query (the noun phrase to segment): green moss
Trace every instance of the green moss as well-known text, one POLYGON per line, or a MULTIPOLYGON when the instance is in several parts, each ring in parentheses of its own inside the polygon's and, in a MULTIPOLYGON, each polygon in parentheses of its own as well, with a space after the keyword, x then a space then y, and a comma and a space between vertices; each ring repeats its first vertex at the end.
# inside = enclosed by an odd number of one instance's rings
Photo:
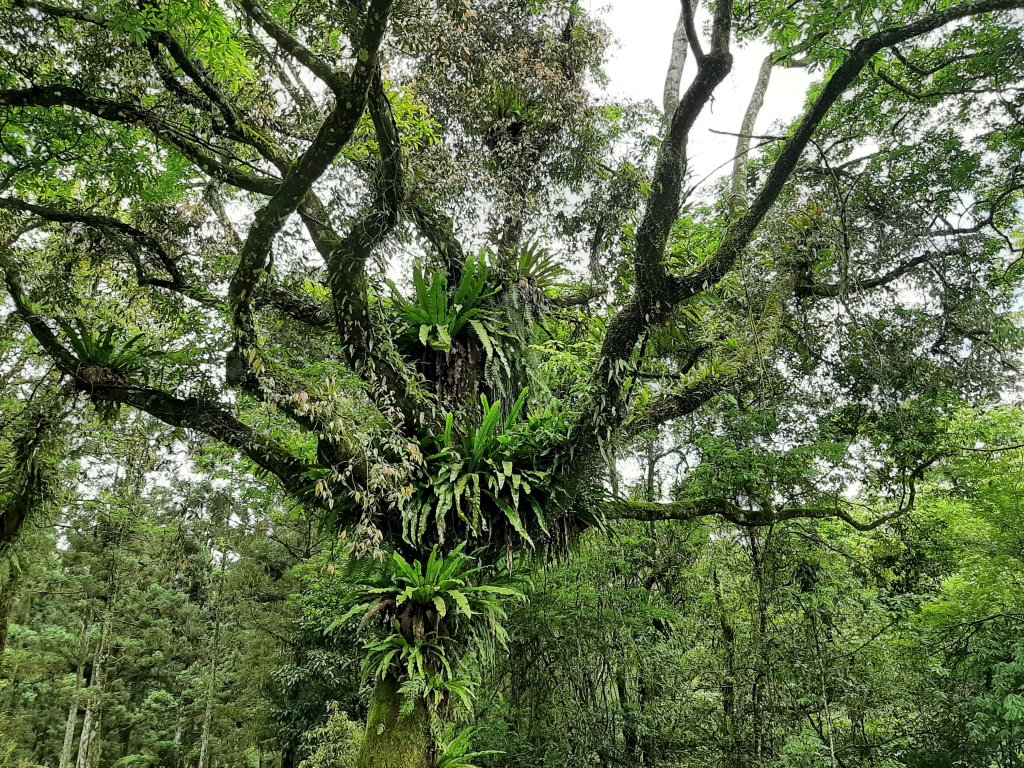
POLYGON ((418 698, 410 711, 402 712, 404 701, 398 690, 398 682, 391 675, 377 682, 371 702, 364 739, 356 764, 357 768, 429 768, 432 764, 428 715, 425 702, 418 698))

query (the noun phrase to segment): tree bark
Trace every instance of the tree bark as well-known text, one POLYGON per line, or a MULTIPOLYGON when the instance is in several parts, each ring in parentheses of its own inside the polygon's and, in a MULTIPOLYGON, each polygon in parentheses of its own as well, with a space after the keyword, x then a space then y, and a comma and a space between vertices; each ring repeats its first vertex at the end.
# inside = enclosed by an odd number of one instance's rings
POLYGON ((76 762, 76 768, 89 768, 92 748, 99 730, 100 708, 104 682, 104 668, 107 644, 113 617, 113 594, 111 593, 108 599, 101 628, 101 632, 93 662, 93 666, 88 691, 88 698, 82 724, 78 756, 76 762))
MULTIPOLYGON (((623 720, 622 725, 624 751, 626 756, 633 764, 641 763, 639 750, 640 740, 637 728, 637 713, 629 710, 630 698, 628 684, 624 671, 620 668, 616 673, 616 688, 623 720)), ((642 705, 642 701, 638 701, 638 705, 642 705)))
MULTIPOLYGON (((177 715, 174 735, 173 740, 173 757, 172 768, 179 768, 183 762, 181 760, 184 719, 183 707, 179 706, 177 715)), ((295 768, 292 766, 282 765, 282 768, 295 768)))
POLYGON ((737 676, 736 665, 735 631, 728 618, 722 595, 722 591, 717 569, 712 569, 712 580, 715 603, 718 610, 720 626, 725 654, 725 673, 720 684, 722 707, 723 764, 727 766, 735 766, 740 764, 739 756, 741 749, 738 731, 738 711, 736 699, 737 676))
POLYGON ((752 744, 754 764, 762 764, 765 747, 766 735, 770 733, 770 725, 774 713, 770 711, 769 690, 771 661, 769 647, 768 588, 766 582, 765 556, 772 542, 772 529, 769 528, 762 547, 757 531, 747 531, 749 550, 756 587, 757 618, 756 631, 753 640, 754 677, 751 695, 752 744))
POLYGON ((215 690, 216 666, 216 662, 215 657, 210 660, 209 678, 206 695, 206 701, 203 721, 198 768, 208 768, 210 757, 210 743, 212 716, 212 707, 215 690))
POLYGON ((773 66, 772 55, 768 54, 762 62, 754 89, 742 122, 737 142, 731 181, 731 188, 729 202, 729 210, 733 215, 747 211, 748 183, 747 179, 751 139, 756 123, 757 118, 763 106, 773 66))
MULTIPOLYGON (((670 119, 679 103, 682 78, 688 53, 689 44, 685 21, 686 7, 681 7, 680 14, 673 37, 669 64, 667 69, 663 92, 663 106, 666 120, 670 119)), ((681 0, 681 5, 688 2, 692 13, 696 10, 696 0, 681 0)))
POLYGON ((71 702, 69 707, 61 753, 59 759, 58 768, 68 768, 73 752, 75 731, 76 733, 79 705, 79 697, 84 678, 84 672, 88 651, 88 639, 90 631, 90 624, 85 624, 80 647, 80 651, 76 674, 76 680, 71 702))
POLYGON ((198 768, 208 768, 210 759, 210 744, 213 702, 217 672, 218 653, 221 627, 221 612, 220 607, 224 585, 224 575, 226 563, 226 552, 221 552, 220 581, 213 604, 213 608, 215 616, 214 629, 210 648, 208 682, 202 730, 200 752, 198 768))
POLYGON ((0 595, 0 671, 3 667, 3 656, 6 646, 12 614, 15 606, 17 587, 19 576, 18 570, 12 567, 9 578, 6 583, 2 585, 0 595))
POLYGON ((404 701, 399 692, 399 683, 391 674, 377 682, 372 696, 364 739, 356 763, 357 768, 432 768, 432 746, 429 728, 429 717, 425 702, 417 697, 410 713, 402 714, 404 701))

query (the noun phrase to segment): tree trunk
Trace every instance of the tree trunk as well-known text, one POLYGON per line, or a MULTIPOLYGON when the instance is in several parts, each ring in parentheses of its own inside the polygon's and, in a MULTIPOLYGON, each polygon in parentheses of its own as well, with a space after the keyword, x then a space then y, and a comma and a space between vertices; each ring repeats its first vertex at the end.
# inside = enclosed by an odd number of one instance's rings
POLYGON ((89 768, 92 748, 99 730, 99 721, 104 679, 104 667, 107 644, 113 617, 113 597, 108 598, 99 640, 94 658, 85 713, 83 717, 78 756, 76 762, 76 768, 89 768))
POLYGON ((418 698, 408 714, 402 715, 403 700, 398 690, 398 681, 390 675, 376 684, 371 701, 365 734, 357 760, 357 768, 429 768, 432 764, 429 718, 425 702, 418 698))
POLYGON ((90 626, 86 624, 83 633, 74 689, 71 702, 68 711, 65 734, 59 759, 58 768, 68 768, 72 756, 74 744, 74 737, 77 726, 79 703, 79 697, 84 678, 84 671, 87 658, 90 626))
POLYGON ((206 695, 206 701, 203 721, 199 761, 197 768, 208 768, 210 761, 210 745, 213 703, 216 688, 217 666, 221 624, 221 616, 220 605, 224 587, 224 577, 226 562, 226 552, 221 552, 220 581, 213 602, 213 609, 215 616, 213 637, 210 645, 208 683, 206 695))
POLYGON ((722 730, 724 758, 723 762, 724 766, 735 766, 741 764, 740 756, 741 748, 738 726, 739 722, 736 698, 737 677, 735 643, 735 631, 727 615, 722 595, 721 583, 716 569, 712 569, 712 579, 715 602, 719 615, 720 626, 725 654, 725 673, 720 684, 722 703, 722 730))
MULTIPOLYGON (((627 680, 624 672, 620 669, 616 673, 616 688, 623 720, 622 726, 624 751, 627 758, 634 764, 643 761, 638 761, 640 741, 637 728, 637 712, 630 711, 629 702, 630 698, 627 680)), ((642 706, 642 701, 638 702, 642 706)))
MULTIPOLYGON (((685 22, 686 9, 682 7, 673 37, 669 64, 667 69, 663 91, 663 105, 666 122, 670 121, 672 116, 680 100, 680 92, 683 74, 688 53, 689 43, 685 22)), ((689 5, 691 14, 695 12, 697 4, 696 0, 681 0, 689 5)))
POLYGON ((296 744, 292 743, 288 743, 284 748, 282 752, 281 768, 296 768, 297 764, 296 744))
POLYGON ((210 666, 205 708, 202 729, 199 761, 197 768, 208 768, 210 757, 210 744, 212 717, 212 708, 215 691, 215 686, 216 668, 215 661, 211 660, 210 666))
POLYGON ((770 731, 773 713, 769 711, 769 692, 771 660, 769 652, 769 635, 770 627, 768 615, 769 609, 765 559, 766 553, 770 553, 772 532, 770 528, 765 536, 763 547, 756 531, 747 531, 749 550, 756 586, 757 616, 756 632, 753 639, 754 679, 751 696, 752 715, 753 755, 756 764, 761 764, 765 747, 766 736, 770 731))
POLYGON ((2 658, 5 650, 12 614, 15 606, 17 586, 20 574, 12 566, 10 576, 5 584, 0 585, 0 669, 2 669, 2 658))
MULTIPOLYGON (((173 739, 173 757, 172 768, 179 768, 182 764, 181 756, 182 752, 182 743, 184 724, 184 711, 183 707, 179 705, 176 721, 175 731, 173 739)), ((294 765, 290 765, 282 764, 282 768, 294 768, 294 765)))
POLYGON ((747 211, 747 180, 750 146, 757 118, 763 106, 773 67, 773 58, 770 53, 761 64, 753 92, 743 119, 737 142, 732 175, 729 205, 730 213, 735 215, 747 211))

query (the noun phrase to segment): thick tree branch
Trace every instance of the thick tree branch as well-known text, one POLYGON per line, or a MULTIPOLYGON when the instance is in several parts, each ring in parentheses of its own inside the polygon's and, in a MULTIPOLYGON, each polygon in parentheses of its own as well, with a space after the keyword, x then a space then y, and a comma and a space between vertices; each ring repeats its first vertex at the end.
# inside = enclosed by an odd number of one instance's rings
POLYGON ((371 254, 395 228, 406 193, 400 137, 379 70, 372 79, 369 96, 369 110, 380 149, 380 161, 374 186, 374 196, 345 236, 340 238, 324 225, 322 218, 326 213, 304 208, 299 212, 326 262, 336 325, 346 362, 369 384, 371 393, 382 407, 388 408, 397 405, 407 425, 412 425, 421 412, 410 392, 407 372, 375 324, 369 305, 369 280, 366 267, 371 254))
POLYGON ((705 58, 705 54, 702 48, 695 23, 695 15, 699 0, 692 0, 692 2, 683 1, 681 11, 680 20, 684 33, 684 42, 688 44, 698 62, 702 62, 705 58))
POLYGON ((320 178, 352 136, 366 106, 371 84, 378 70, 377 56, 386 28, 392 0, 374 0, 368 8, 361 36, 357 43, 357 59, 344 97, 339 96, 331 112, 320 127, 312 143, 292 165, 274 196, 256 214, 239 256, 239 263, 229 284, 229 301, 233 309, 234 349, 229 359, 229 379, 236 383, 246 374, 242 351, 256 346, 256 330, 252 307, 252 300, 261 277, 267 272, 273 240, 290 216, 296 211, 316 181, 320 178))
POLYGON ((241 452, 261 468, 279 479, 283 487, 298 498, 311 501, 310 482, 304 474, 315 467, 295 456, 282 446, 218 406, 198 398, 180 398, 163 391, 131 382, 116 372, 79 359, 60 343, 56 335, 29 303, 13 266, 4 259, 0 263, 4 273, 4 281, 18 315, 27 326, 41 348, 54 362, 60 371, 70 378, 76 389, 100 400, 124 404, 143 411, 168 424, 201 432, 241 452))
POLYGON ((686 171, 686 156, 689 134, 697 118, 732 67, 732 58, 729 47, 733 1, 722 0, 716 5, 711 51, 701 56, 696 77, 677 106, 659 150, 651 186, 651 193, 636 234, 634 264, 636 286, 634 296, 609 324, 593 379, 595 394, 594 410, 586 417, 581 427, 590 442, 594 436, 619 424, 625 415, 620 399, 627 361, 644 331, 665 316, 675 304, 676 281, 669 276, 662 260, 671 229, 678 217, 682 186, 686 171))
POLYGON ((280 48, 328 85, 334 94, 340 98, 348 98, 349 78, 345 73, 337 70, 326 61, 318 56, 285 28, 274 20, 255 0, 237 0, 238 4, 245 14, 278 44, 280 48))
POLYGON ((668 277, 662 259, 669 232, 677 217, 688 132, 700 111, 732 63, 728 50, 731 3, 723 2, 716 4, 711 51, 703 58, 696 79, 680 103, 659 152, 650 199, 637 232, 635 257, 636 293, 609 324, 593 379, 592 405, 565 448, 574 456, 585 456, 595 439, 606 438, 625 420, 625 408, 621 400, 622 385, 628 373, 627 361, 646 329, 663 320, 674 307, 715 285, 726 275, 753 238, 754 233, 783 190, 815 132, 833 105, 854 82, 876 53, 904 41, 927 34, 955 21, 986 13, 1024 7, 1024 0, 978 0, 931 14, 909 24, 876 33, 858 42, 830 77, 798 123, 748 211, 734 220, 706 267, 684 278, 668 277))
POLYGON ((724 377, 709 375, 693 385, 655 396, 647 406, 627 420, 623 427, 626 437, 636 436, 657 428, 667 423, 694 413, 716 396, 727 386, 734 381, 735 377, 724 377))
POLYGON ((877 53, 901 42, 930 33, 954 21, 996 11, 1024 8, 1024 0, 978 0, 931 14, 904 26, 883 30, 858 42, 831 76, 800 120, 747 213, 736 220, 730 227, 707 267, 682 281, 678 300, 684 300, 703 291, 705 286, 716 284, 723 278, 752 239, 756 230, 781 193, 818 127, 834 104, 856 80, 877 53))
POLYGON ((833 298, 889 285, 921 265, 926 264, 940 257, 963 253, 963 248, 952 248, 939 251, 933 251, 919 255, 877 277, 837 284, 807 283, 797 285, 796 292, 798 296, 810 295, 827 298, 833 298))
POLYGON ((868 521, 858 520, 846 510, 838 506, 793 506, 768 511, 744 508, 725 498, 717 497, 705 497, 664 503, 624 500, 606 501, 600 507, 606 520, 675 521, 687 521, 710 517, 718 517, 740 526, 749 528, 770 526, 787 521, 803 519, 838 519, 860 531, 872 531, 907 513, 910 509, 902 506, 894 512, 885 514, 868 521))
POLYGON ((51 222, 62 223, 78 223, 102 230, 112 231, 125 236, 154 255, 170 277, 170 281, 147 278, 142 271, 140 262, 136 262, 138 268, 140 282, 169 288, 183 293, 187 288, 184 278, 176 261, 152 235, 116 218, 85 211, 69 210, 46 205, 35 204, 11 197, 0 197, 0 208, 25 213, 30 213, 51 222))
POLYGON ((700 60, 697 75, 677 106, 659 151, 651 184, 651 193, 641 222, 637 230, 634 269, 637 286, 636 292, 645 314, 657 310, 658 305, 670 299, 671 284, 662 261, 669 233, 678 216, 681 197, 682 183, 686 173, 688 140, 691 129, 716 89, 731 69, 732 59, 728 46, 732 2, 725 0, 717 4, 715 42, 709 53, 700 60), (725 30, 718 30, 719 23, 725 26, 725 30))
POLYGON ((454 225, 451 219, 436 209, 416 202, 406 205, 406 209, 419 233, 426 239, 438 254, 452 284, 457 284, 466 260, 464 249, 455 234, 454 225))

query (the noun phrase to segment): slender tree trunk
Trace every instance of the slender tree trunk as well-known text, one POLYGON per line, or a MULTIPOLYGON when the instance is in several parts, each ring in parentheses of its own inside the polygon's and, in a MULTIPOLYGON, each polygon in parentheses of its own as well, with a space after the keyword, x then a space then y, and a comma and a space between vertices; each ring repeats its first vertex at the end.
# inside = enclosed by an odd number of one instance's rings
POLYGON ((722 716, 725 755, 724 766, 734 766, 739 764, 739 751, 738 716, 736 698, 737 677, 736 668, 735 631, 728 618, 725 608, 717 569, 712 569, 712 578, 715 602, 719 613, 719 619, 725 653, 726 669, 720 687, 722 699, 722 716))
POLYGON ((207 768, 209 764, 210 754, 210 743, 213 701, 215 690, 215 686, 216 666, 215 661, 211 659, 202 730, 199 761, 197 768, 207 768))
POLYGON ((378 680, 372 696, 365 734, 357 760, 357 768, 432 768, 432 746, 429 728, 429 717, 425 702, 418 698, 409 713, 403 714, 403 700, 400 694, 398 681, 390 675, 383 680, 378 680))
POLYGON ((657 467, 659 458, 658 453, 658 446, 656 437, 652 437, 647 440, 645 451, 646 465, 645 488, 645 496, 644 500, 650 502, 655 502, 659 501, 657 467))
MULTIPOLYGON (((118 587, 118 565, 117 554, 126 534, 127 526, 126 521, 110 517, 103 517, 96 530, 104 544, 104 550, 110 556, 106 595, 100 634, 90 677, 86 707, 83 717, 76 768, 89 768, 98 764, 100 747, 98 737, 101 729, 102 701, 104 690, 106 666, 118 587), (109 526, 109 539, 105 539, 104 529, 109 526)), ((148 445, 148 436, 140 424, 134 437, 136 449, 123 477, 115 480, 114 487, 125 487, 130 494, 127 501, 135 511, 140 512, 135 506, 141 497, 147 465, 152 455, 148 445)))
POLYGON ((671 117, 679 103, 682 78, 688 54, 689 42, 685 22, 686 8, 683 4, 688 2, 691 14, 696 10, 697 0, 680 0, 681 7, 680 14, 674 34, 671 48, 670 59, 666 74, 663 91, 663 106, 667 122, 671 117))
POLYGON ((12 566, 9 579, 0 586, 0 670, 3 670, 3 656, 6 646, 12 614, 15 608, 17 587, 21 574, 12 566))
MULTIPOLYGON (((182 742, 184 723, 184 713, 183 708, 179 706, 176 719, 175 731, 173 739, 174 750, 173 753, 173 768, 178 768, 182 763, 181 757, 182 751, 182 742)), ((282 765, 282 768, 295 768, 292 766, 282 765)))
POLYGON ((731 191, 729 201, 730 212, 734 214, 745 212, 748 204, 748 186, 747 179, 750 145, 757 118, 762 109, 773 66, 772 55, 768 54, 763 61, 759 70, 757 81, 742 122, 737 142, 731 181, 731 191))
POLYGON ((76 675, 76 680, 71 702, 69 706, 65 732, 61 753, 59 759, 58 768, 68 768, 73 753, 74 743, 74 737, 77 727, 80 691, 84 680, 84 672, 88 651, 88 638, 90 630, 90 625, 86 623, 83 633, 76 675))
POLYGON ((763 759, 765 736, 769 731, 772 714, 767 710, 768 686, 770 682, 769 672, 771 664, 768 639, 769 627, 765 560, 766 550, 770 551, 772 532, 770 528, 765 536, 763 548, 756 532, 748 530, 749 549, 755 576, 757 608, 757 630, 754 643, 755 674, 751 697, 752 706, 753 756, 758 765, 763 759))
POLYGON ((107 601, 99 640, 94 658, 88 693, 86 708, 83 718, 76 768, 89 768, 93 756, 91 752, 100 728, 100 713, 104 682, 104 668, 108 642, 113 616, 113 606, 114 600, 112 590, 107 601))
POLYGON ((221 551, 220 579, 213 605, 215 617, 214 624, 214 630, 210 647, 208 683, 202 730, 199 761, 197 768, 208 768, 210 759, 210 745, 213 703, 216 686, 216 682, 219 640, 221 625, 221 613, 220 606, 223 593, 224 577, 226 562, 226 553, 221 551))
POLYGON ((825 723, 827 729, 827 743, 829 750, 831 768, 836 768, 837 762, 834 735, 834 726, 827 683, 827 673, 823 650, 821 645, 818 621, 816 615, 811 613, 811 625, 819 670, 820 691, 824 709, 825 723))
POLYGON ((607 459, 608 471, 611 489, 612 497, 617 499, 620 498, 620 493, 619 474, 617 466, 617 453, 614 444, 610 442, 607 447, 607 459))
MULTIPOLYGON (((629 711, 630 698, 627 680, 624 672, 620 668, 616 673, 616 688, 620 706, 623 716, 623 722, 622 729, 625 754, 632 762, 636 763, 639 756, 640 739, 638 733, 636 720, 638 713, 629 711)), ((638 701, 638 705, 642 705, 642 701, 638 701)))

